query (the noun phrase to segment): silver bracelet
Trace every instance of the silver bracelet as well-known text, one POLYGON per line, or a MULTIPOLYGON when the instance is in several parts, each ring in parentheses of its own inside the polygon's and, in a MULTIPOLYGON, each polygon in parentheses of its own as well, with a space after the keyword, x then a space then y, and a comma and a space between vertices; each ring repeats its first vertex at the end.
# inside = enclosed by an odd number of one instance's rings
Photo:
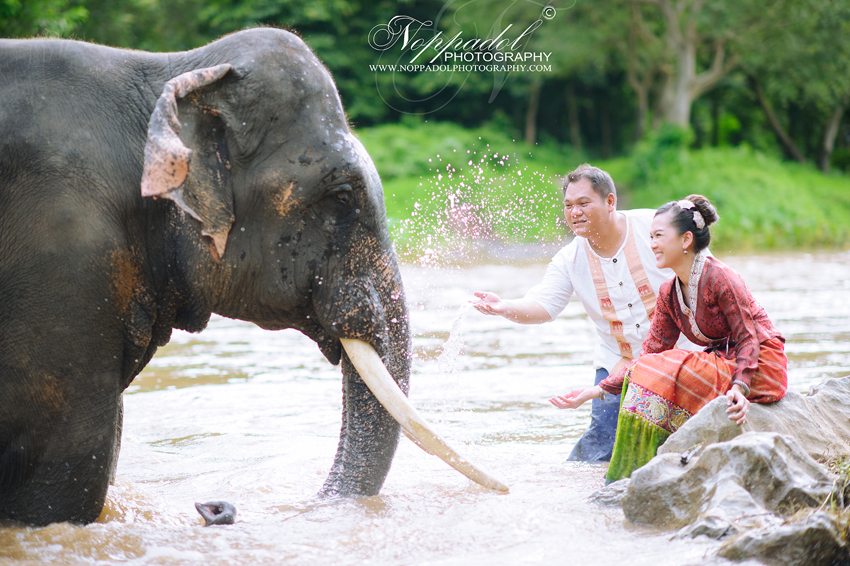
POLYGON ((739 380, 733 380, 731 383, 733 386, 737 384, 738 385, 742 388, 742 392, 746 398, 747 397, 748 397, 750 393, 750 387, 746 384, 743 382, 739 380))

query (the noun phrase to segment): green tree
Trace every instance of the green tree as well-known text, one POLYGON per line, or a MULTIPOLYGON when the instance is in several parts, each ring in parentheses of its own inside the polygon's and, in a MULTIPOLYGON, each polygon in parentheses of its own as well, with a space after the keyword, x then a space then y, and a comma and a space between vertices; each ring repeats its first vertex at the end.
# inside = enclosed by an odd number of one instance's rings
POLYGON ((77 26, 87 18, 87 10, 82 6, 75 5, 69 0, 0 0, 0 37, 15 38, 23 38, 36 36, 59 37, 67 37, 71 35, 77 26))
POLYGON ((426 17, 439 12, 442 3, 434 0, 421 1, 316 0, 309 2, 297 0, 213 0, 206 2, 198 16, 205 34, 210 37, 257 25, 273 25, 294 31, 310 45, 332 73, 350 118, 361 125, 373 124, 390 117, 394 108, 404 111, 410 106, 404 99, 415 90, 412 84, 412 77, 404 74, 379 74, 371 71, 369 65, 376 62, 378 54, 369 45, 367 40, 371 29, 377 25, 385 24, 393 17, 402 13, 426 17))
POLYGON ((605 44, 605 22, 600 22, 593 4, 585 2, 551 1, 546 4, 530 1, 478 0, 473 2, 459 3, 451 5, 449 21, 462 31, 465 38, 493 39, 508 28, 504 36, 519 40, 516 51, 549 54, 546 64, 551 66, 552 71, 520 74, 513 74, 509 77, 494 74, 494 93, 502 86, 514 98, 523 100, 525 109, 523 125, 525 141, 532 144, 537 140, 542 93, 548 83, 557 82, 563 86, 569 123, 569 136, 573 146, 580 151, 582 143, 578 119, 578 106, 575 85, 583 73, 602 74, 611 66, 610 53, 605 44))
POLYGON ((630 11, 628 54, 629 66, 638 70, 630 81, 640 100, 645 99, 653 81, 658 81, 659 111, 657 119, 682 127, 689 126, 692 103, 711 89, 738 64, 739 55, 729 48, 736 38, 759 25, 754 18, 756 0, 715 0, 709 3, 704 0, 630 0, 628 9, 621 1, 614 3, 630 11))
POLYGON ((742 65, 748 76, 749 83, 767 118, 769 124, 786 156, 801 162, 812 159, 823 172, 828 171, 840 124, 850 101, 850 11, 850 6, 846 2, 833 0, 800 0, 780 7, 772 6, 766 9, 776 12, 781 11, 781 17, 772 18, 783 23, 748 38, 749 43, 742 59, 742 65), (788 112, 790 108, 802 108, 820 127, 814 144, 795 138, 788 128, 788 112), (776 107, 785 110, 784 114, 776 112, 776 107))

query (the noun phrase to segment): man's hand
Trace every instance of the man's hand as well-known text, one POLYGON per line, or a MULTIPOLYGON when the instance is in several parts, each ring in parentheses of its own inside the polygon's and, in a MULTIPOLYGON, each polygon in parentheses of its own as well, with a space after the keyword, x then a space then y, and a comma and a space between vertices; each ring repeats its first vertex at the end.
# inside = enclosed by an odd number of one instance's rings
POLYGON ((586 401, 600 397, 602 393, 602 389, 598 386, 594 386, 589 388, 574 390, 563 396, 557 396, 549 399, 549 402, 558 408, 563 409, 576 409, 586 401))
POLYGON ((728 407, 726 412, 731 420, 735 421, 739 425, 743 424, 746 420, 750 403, 744 395, 739 385, 735 384, 726 394, 728 407))
POLYGON ((481 313, 489 315, 497 315, 504 316, 507 311, 507 305, 502 301, 498 295, 490 292, 475 292, 474 294, 479 300, 472 303, 473 307, 481 313))
POLYGON ((503 300, 496 294, 489 292, 475 292, 474 294, 479 300, 469 302, 482 314, 502 316, 509 320, 522 324, 537 324, 549 322, 552 318, 542 305, 531 299, 525 298, 503 300))

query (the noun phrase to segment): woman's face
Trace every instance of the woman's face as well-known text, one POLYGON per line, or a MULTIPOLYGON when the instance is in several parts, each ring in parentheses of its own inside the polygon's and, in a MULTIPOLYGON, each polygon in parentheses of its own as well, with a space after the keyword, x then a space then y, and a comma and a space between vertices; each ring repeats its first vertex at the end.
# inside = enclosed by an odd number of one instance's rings
POLYGON ((693 239, 690 232, 680 235, 671 223, 672 211, 668 211, 653 218, 650 229, 651 248, 655 255, 657 268, 668 268, 675 269, 681 265, 690 264, 693 239), (683 253, 688 249, 688 254, 683 253))

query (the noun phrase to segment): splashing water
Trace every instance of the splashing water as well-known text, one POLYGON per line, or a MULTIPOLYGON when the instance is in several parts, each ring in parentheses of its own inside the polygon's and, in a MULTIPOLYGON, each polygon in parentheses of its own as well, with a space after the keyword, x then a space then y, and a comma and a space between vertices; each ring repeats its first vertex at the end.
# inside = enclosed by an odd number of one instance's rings
POLYGON ((522 156, 497 153, 487 143, 485 147, 472 148, 451 157, 436 155, 431 175, 419 183, 423 196, 413 204, 410 217, 397 223, 391 230, 400 256, 424 267, 455 266, 468 263, 478 263, 492 252, 498 252, 506 246, 534 241, 539 242, 560 241, 566 232, 560 209, 560 201, 554 175, 538 170, 522 156))
POLYGON ((443 373, 455 373, 457 370, 457 360, 463 348, 464 344, 461 338, 460 325, 472 307, 472 303, 466 303, 459 308, 458 313, 452 323, 449 337, 445 343, 442 352, 437 358, 438 366, 443 373))

